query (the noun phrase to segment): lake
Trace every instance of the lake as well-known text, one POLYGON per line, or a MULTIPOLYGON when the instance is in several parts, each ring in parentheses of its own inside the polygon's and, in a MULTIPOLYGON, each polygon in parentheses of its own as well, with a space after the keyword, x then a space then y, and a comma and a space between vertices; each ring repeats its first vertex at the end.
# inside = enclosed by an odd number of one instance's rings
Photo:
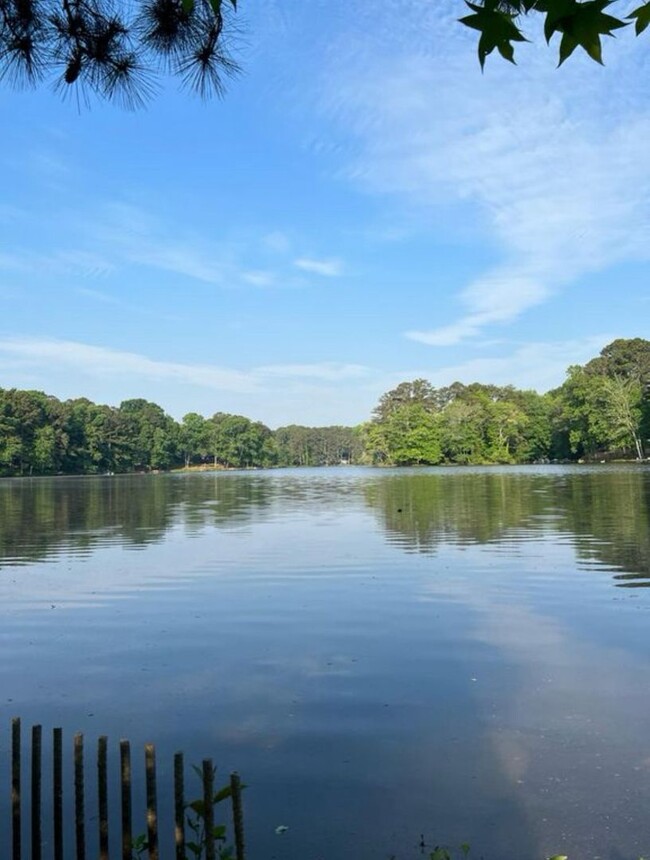
MULTIPOLYGON (((421 833, 430 844, 472 844, 471 859, 519 860, 566 852, 572 858, 637 858, 650 848, 650 468, 644 466, 378 469, 359 468, 15 480, 0 481, 0 749, 2 812, 6 812, 7 732, 11 716, 72 732, 156 742, 162 771, 178 747, 194 762, 213 754, 223 775, 237 768, 247 784, 245 807, 250 860, 375 860, 416 858, 421 833)), ((9 856, 5 833, 0 833, 0 857, 9 856)))

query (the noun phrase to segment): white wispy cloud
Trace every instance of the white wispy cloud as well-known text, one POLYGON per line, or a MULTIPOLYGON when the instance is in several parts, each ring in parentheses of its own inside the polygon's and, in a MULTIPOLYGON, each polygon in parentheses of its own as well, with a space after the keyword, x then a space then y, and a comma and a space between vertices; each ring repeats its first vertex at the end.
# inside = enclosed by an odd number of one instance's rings
POLYGON ((284 233, 280 231, 273 231, 262 238, 264 246, 274 252, 284 254, 288 253, 291 247, 291 242, 288 236, 284 233))
POLYGON ((343 264, 341 260, 337 259, 317 259, 302 257, 294 260, 294 266, 299 269, 304 271, 326 277, 339 277, 343 272, 343 264))
POLYGON ((272 286, 276 283, 277 277, 273 272, 261 270, 253 270, 251 271, 242 271, 241 276, 242 280, 253 286, 264 287, 272 286))
POLYGON ((341 381, 366 377, 371 373, 370 369, 363 365, 334 362, 322 362, 313 364, 294 364, 268 365, 257 368, 256 374, 260 376, 283 378, 311 379, 331 381, 341 381))
POLYGON ((15 364, 18 359, 25 368, 46 368, 70 369, 84 376, 104 377, 111 376, 126 376, 143 380, 170 380, 224 391, 249 391, 256 385, 250 373, 208 365, 192 364, 155 360, 140 354, 72 341, 49 339, 15 337, 0 340, 0 356, 7 357, 15 364))
POLYGON ((260 238, 209 240, 204 232, 187 228, 183 231, 141 207, 121 202, 114 202, 104 206, 100 215, 84 228, 89 246, 113 259, 116 265, 134 264, 167 272, 207 284, 223 287, 290 287, 298 285, 295 276, 295 268, 323 276, 335 277, 342 272, 342 262, 337 259, 314 259, 303 257, 293 260, 289 255, 291 244, 283 233, 273 232, 260 238), (273 263, 267 266, 270 251, 273 263))
POLYGON ((105 276, 113 270, 113 265, 105 258, 98 254, 80 249, 61 249, 48 254, 35 254, 26 250, 18 250, 8 254, 0 253, 0 269, 28 274, 67 275, 91 279, 105 276))
POLYGON ((79 288, 75 291, 78 295, 106 304, 119 304, 119 300, 108 293, 99 290, 87 288, 79 288))
POLYGON ((456 364, 433 368, 422 368, 407 370, 393 376, 395 384, 404 379, 426 378, 436 387, 446 386, 457 380, 465 384, 480 382, 485 384, 510 385, 524 389, 532 389, 542 392, 559 386, 565 377, 568 366, 585 363, 619 335, 610 332, 562 341, 534 342, 521 344, 497 356, 477 356, 456 364))
POLYGON ((70 370, 85 377, 126 377, 147 381, 173 381, 220 391, 231 391, 239 393, 252 393, 267 389, 270 380, 282 384, 296 382, 335 382, 363 378, 372 372, 363 365, 330 362, 299 364, 266 365, 242 370, 207 364, 186 363, 157 360, 144 355, 75 341, 27 337, 10 337, 0 339, 0 370, 10 365, 12 369, 19 367, 25 370, 51 369, 70 370))
POLYGON ((578 57, 558 71, 545 45, 520 46, 521 65, 517 70, 493 57, 483 77, 476 64, 474 38, 455 23, 458 3, 443 0, 432 16, 418 4, 396 16, 396 3, 389 3, 368 31, 352 30, 336 47, 325 85, 324 109, 354 140, 348 148, 347 177, 376 193, 391 194, 440 212, 453 205, 478 214, 485 234, 502 258, 459 292, 460 316, 431 328, 419 327, 406 333, 409 338, 432 345, 450 345, 480 335, 486 327, 510 323, 580 278, 624 260, 650 257, 650 163, 645 155, 650 134, 650 101, 637 85, 642 49, 632 38, 611 46, 611 58, 605 71, 578 57), (422 24, 420 35, 414 33, 417 20, 422 24))
POLYGON ((610 333, 575 340, 522 344, 498 357, 480 357, 444 367, 408 367, 388 372, 381 368, 351 363, 326 361, 307 363, 260 365, 247 368, 224 367, 212 364, 157 360, 146 355, 81 342, 34 337, 0 337, 0 379, 10 379, 13 385, 44 390, 64 398, 83 394, 99 402, 117 402, 131 396, 145 396, 158 402, 179 417, 186 411, 199 411, 207 415, 219 409, 259 417, 271 426, 289 423, 316 424, 356 423, 367 420, 380 395, 406 379, 427 378, 438 388, 459 381, 467 384, 474 381, 536 389, 542 391, 561 385, 568 365, 584 363, 617 335, 610 333))

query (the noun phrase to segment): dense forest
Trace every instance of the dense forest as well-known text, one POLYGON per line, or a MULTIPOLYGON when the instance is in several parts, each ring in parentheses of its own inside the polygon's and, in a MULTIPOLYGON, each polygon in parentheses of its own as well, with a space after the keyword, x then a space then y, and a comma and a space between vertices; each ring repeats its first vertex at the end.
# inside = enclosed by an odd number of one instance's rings
POLYGON ((97 474, 160 470, 201 465, 230 468, 337 465, 342 463, 400 465, 452 463, 465 464, 518 463, 622 457, 643 460, 650 450, 650 341, 638 338, 614 341, 586 365, 569 367, 564 385, 541 396, 534 391, 476 383, 435 388, 424 379, 403 383, 382 396, 369 422, 355 428, 338 426, 315 428, 292 425, 273 430, 246 417, 219 412, 208 418, 191 412, 178 423, 159 406, 143 399, 126 400, 117 407, 95 404, 84 398, 62 401, 38 391, 0 389, 0 475, 97 474))

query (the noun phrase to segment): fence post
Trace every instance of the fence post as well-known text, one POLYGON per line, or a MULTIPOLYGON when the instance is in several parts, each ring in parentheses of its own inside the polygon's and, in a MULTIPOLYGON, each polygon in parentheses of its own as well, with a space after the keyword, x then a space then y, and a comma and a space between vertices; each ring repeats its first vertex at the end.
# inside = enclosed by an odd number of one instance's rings
POLYGON ((54 860, 63 860, 63 753, 62 728, 53 728, 53 802, 52 806, 53 814, 54 860))
POLYGON ((33 725, 32 729, 31 752, 31 860, 41 860, 42 848, 41 815, 41 782, 42 760, 42 725, 33 725))
POLYGON ((82 732, 74 735, 74 775, 75 797, 75 832, 76 854, 77 860, 85 860, 85 805, 84 792, 85 788, 84 783, 84 740, 82 732))
POLYGON ((107 752, 107 736, 102 736, 98 738, 97 759, 98 793, 98 815, 99 837, 99 856, 100 860, 109 860, 109 832, 108 809, 107 752))
POLYGON ((240 778, 238 772, 233 772, 230 777, 231 794, 233 813, 233 823, 235 840, 236 860, 245 860, 245 848, 243 819, 242 790, 240 778))
POLYGON ((202 765, 203 791, 204 821, 204 827, 205 849, 206 860, 215 860, 214 817, 214 771, 212 759, 204 759, 202 765))
POLYGON ((175 838, 176 860, 185 860, 185 812, 184 789, 184 758, 182 752, 177 752, 174 756, 174 797, 175 819, 175 838))
MULTIPOLYGON (((63 731, 60 727, 52 729, 52 773, 51 780, 52 848, 43 843, 42 819, 43 807, 43 760, 42 725, 36 724, 31 729, 30 788, 30 808, 26 814, 30 819, 31 837, 28 854, 30 860, 42 860, 43 851, 52 851, 51 860, 73 860, 64 855, 64 792, 63 731)), ((11 720, 11 860, 24 860, 22 827, 27 825, 22 816, 22 744, 21 719, 16 717, 11 720)), ((108 738, 102 734, 97 741, 97 786, 98 860, 110 860, 110 831, 108 769, 108 738)), ((75 860, 87 860, 86 825, 84 735, 76 733, 73 740, 75 860)), ((205 860, 216 860, 217 854, 214 820, 215 791, 215 770, 212 758, 203 759, 201 773, 203 790, 202 804, 196 806, 202 826, 199 834, 205 860)), ((145 744, 145 761, 147 841, 144 848, 138 843, 138 855, 147 850, 149 860, 159 860, 159 829, 157 799, 156 754, 154 744, 145 744)), ((133 831, 131 750, 129 740, 121 739, 120 745, 121 809, 121 860, 133 860, 133 831)), ((186 860, 186 813, 183 752, 174 754, 173 782, 174 802, 174 836, 176 860, 186 860)), ((241 785, 238 773, 231 773, 230 780, 236 860, 245 860, 241 785)))
POLYGON ((13 718, 12 723, 12 860, 21 860, 21 723, 20 718, 13 718))
POLYGON ((155 748, 153 744, 145 744, 146 785, 147 817, 148 848, 148 852, 150 860, 158 860, 159 856, 158 849, 157 795, 156 782, 156 769, 155 748))
POLYGON ((130 744, 128 740, 122 739, 120 743, 121 787, 121 808, 122 830, 122 860, 132 860, 132 806, 131 783, 131 765, 130 744))

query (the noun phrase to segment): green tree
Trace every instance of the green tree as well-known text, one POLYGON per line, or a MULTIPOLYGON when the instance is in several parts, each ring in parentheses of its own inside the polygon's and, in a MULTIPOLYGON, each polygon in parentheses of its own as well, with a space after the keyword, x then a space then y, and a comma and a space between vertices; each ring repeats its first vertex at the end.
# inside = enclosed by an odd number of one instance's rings
POLYGON ((127 438, 128 451, 131 461, 131 467, 137 469, 165 469, 173 465, 176 455, 176 440, 177 434, 175 421, 165 414, 163 409, 155 403, 140 398, 121 402, 119 409, 120 416, 123 420, 127 438))
POLYGON ((435 465, 442 460, 438 419, 420 402, 410 402, 397 406, 382 420, 375 420, 364 428, 367 455, 371 462, 395 465, 413 465, 420 464, 435 465))
POLYGON ((186 468, 196 461, 204 462, 209 457, 211 425, 205 418, 197 413, 192 412, 184 415, 179 431, 179 440, 186 468))
POLYGON ((641 384, 633 378, 607 377, 604 381, 604 390, 606 397, 605 407, 609 425, 609 437, 614 446, 625 448, 632 447, 637 459, 641 460, 644 456, 644 448, 641 433, 642 406, 643 396, 641 384))
POLYGON ((5 472, 11 474, 31 474, 35 471, 57 472, 66 441, 59 418, 59 401, 41 392, 10 389, 1 392, 0 403, 0 467, 5 472))
POLYGON ((528 422, 528 418, 520 408, 512 400, 496 400, 488 405, 488 419, 486 428, 488 445, 488 457, 491 462, 512 463, 517 461, 517 451, 521 444, 524 432, 528 422))
POLYGON ((647 445, 650 441, 650 341, 640 338, 618 339, 604 347, 599 356, 586 364, 586 371, 613 378, 637 382, 641 389, 641 402, 637 405, 640 411, 639 432, 643 445, 647 445))
POLYGON ((210 446, 215 465, 220 464, 231 467, 238 468, 271 465, 274 455, 271 430, 260 422, 254 422, 243 416, 217 412, 210 420, 212 424, 210 446))
POLYGON ((571 454, 578 457, 591 456, 607 448, 610 433, 605 408, 607 400, 604 384, 604 377, 586 372, 584 368, 579 366, 571 366, 568 371, 568 378, 557 393, 558 407, 555 418, 559 428, 558 436, 564 435, 568 441, 568 448, 571 454))
POLYGON ((462 464, 473 464, 486 462, 488 458, 485 434, 486 414, 484 405, 475 399, 471 400, 458 398, 451 402, 445 407, 441 422, 441 446, 446 461, 462 464))
POLYGON ((419 404, 428 411, 433 412, 437 411, 440 405, 438 393, 431 383, 426 380, 420 378, 410 382, 402 382, 395 388, 383 394, 373 412, 373 418, 380 421, 389 417, 392 412, 406 405, 419 404))
POLYGON ((277 465, 290 466, 327 466, 358 462, 362 452, 362 445, 358 431, 354 428, 340 426, 318 427, 306 427, 298 425, 289 425, 277 429, 273 434, 277 452, 277 465))
POLYGON ((577 366, 569 368, 567 381, 559 389, 549 395, 553 405, 554 448, 560 457, 567 455, 592 457, 614 452, 643 459, 650 431, 650 342, 639 338, 615 340, 604 348, 599 356, 591 360, 583 367, 577 366))

